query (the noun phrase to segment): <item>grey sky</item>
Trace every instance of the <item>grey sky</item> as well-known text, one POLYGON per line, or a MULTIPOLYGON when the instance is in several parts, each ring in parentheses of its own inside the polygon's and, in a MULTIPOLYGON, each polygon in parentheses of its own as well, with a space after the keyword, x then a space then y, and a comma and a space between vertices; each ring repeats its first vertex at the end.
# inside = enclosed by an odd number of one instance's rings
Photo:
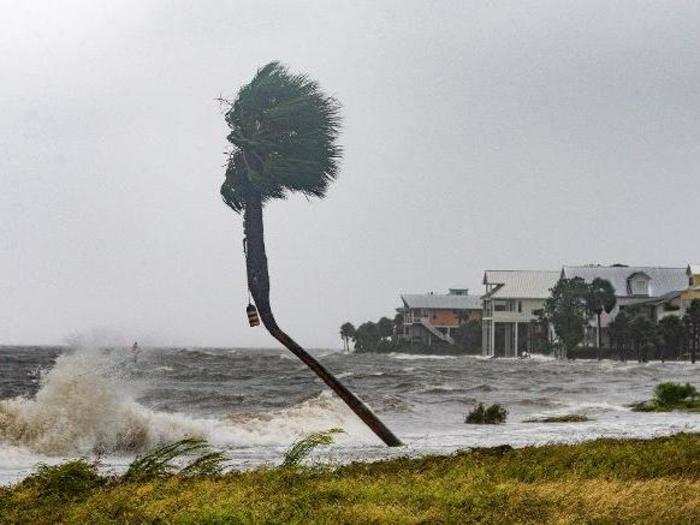
POLYGON ((247 329, 240 221, 217 196, 223 173, 226 127, 214 98, 232 95, 264 63, 277 59, 316 78, 343 103, 345 157, 340 179, 323 202, 297 198, 268 206, 266 220, 273 302, 280 324, 304 345, 338 346, 337 325, 392 314, 400 292, 440 291, 457 284, 479 290, 484 268, 559 268, 562 263, 613 262, 678 265, 700 260, 698 243, 700 140, 700 2, 362 2, 0 2, 0 343, 60 343, 69 334, 105 327, 126 337, 160 344, 270 346, 273 342, 262 329, 247 329))

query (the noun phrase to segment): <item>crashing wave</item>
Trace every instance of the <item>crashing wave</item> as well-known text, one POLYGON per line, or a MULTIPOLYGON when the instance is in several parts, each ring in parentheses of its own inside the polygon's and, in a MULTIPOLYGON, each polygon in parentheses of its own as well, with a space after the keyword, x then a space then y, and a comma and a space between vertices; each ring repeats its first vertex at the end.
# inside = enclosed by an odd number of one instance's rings
POLYGON ((134 400, 135 386, 125 375, 125 363, 119 361, 113 352, 95 349, 80 349, 58 357, 53 368, 42 375, 40 388, 33 400, 21 397, 0 401, 0 439, 15 445, 25 446, 36 452, 48 455, 77 455, 95 453, 99 454, 117 452, 138 451, 160 440, 198 434, 197 430, 180 421, 174 421, 165 414, 159 415, 141 406, 134 400))

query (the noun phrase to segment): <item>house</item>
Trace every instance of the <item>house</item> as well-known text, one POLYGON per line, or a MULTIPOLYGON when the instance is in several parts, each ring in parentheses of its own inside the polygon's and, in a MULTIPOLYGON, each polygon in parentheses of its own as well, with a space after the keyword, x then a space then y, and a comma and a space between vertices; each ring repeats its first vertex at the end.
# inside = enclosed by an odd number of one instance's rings
MULTIPOLYGON (((601 317, 601 326, 604 330, 620 311, 633 306, 644 312, 652 319, 657 321, 669 315, 682 315, 689 304, 689 299, 685 305, 682 296, 688 292, 691 267, 658 267, 614 265, 610 266, 594 265, 585 266, 564 266, 561 273, 562 278, 569 278, 579 277, 590 283, 596 278, 608 280, 615 290, 617 305, 610 314, 603 313, 601 317)), ((587 331, 587 341, 590 343, 596 340, 595 333, 597 329, 593 320, 587 331)))
POLYGON ((428 345, 438 341, 454 344, 455 332, 461 324, 474 320, 480 320, 482 307, 480 297, 476 295, 470 295, 467 289, 452 288, 447 294, 405 294, 400 296, 404 306, 396 310, 403 315, 403 322, 397 334, 398 338, 415 342, 421 342, 428 345))
POLYGON ((689 264, 686 270, 686 274, 688 278, 688 287, 682 291, 679 297, 679 306, 682 312, 688 311, 687 310, 693 300, 700 300, 700 264, 689 264))
POLYGON ((560 275, 564 278, 580 277, 590 284, 595 278, 607 279, 613 286, 617 300, 617 305, 606 321, 612 320, 620 310, 633 306, 641 308, 647 308, 651 317, 657 320, 665 316, 662 305, 668 304, 683 291, 688 289, 690 268, 680 267, 651 267, 616 265, 611 266, 589 265, 587 266, 564 266, 560 275))
MULTIPOLYGON (((678 290, 670 291, 658 297, 651 297, 647 300, 643 300, 638 303, 641 307, 648 306, 650 317, 658 321, 670 315, 683 316, 689 307, 691 302, 696 299, 700 300, 700 265, 688 265, 685 270, 684 274, 687 280, 685 287, 678 290)), ((681 278, 678 274, 676 287, 681 286, 681 278)), ((679 274, 678 269, 675 270, 679 274)))
POLYGON ((561 275, 561 271, 513 270, 487 270, 484 274, 485 293, 482 297, 483 304, 482 325, 482 352, 484 356, 516 357, 525 351, 532 352, 536 339, 546 337, 546 329, 534 322, 537 318, 537 312, 543 309, 545 300, 551 295, 550 291, 557 283, 561 275))

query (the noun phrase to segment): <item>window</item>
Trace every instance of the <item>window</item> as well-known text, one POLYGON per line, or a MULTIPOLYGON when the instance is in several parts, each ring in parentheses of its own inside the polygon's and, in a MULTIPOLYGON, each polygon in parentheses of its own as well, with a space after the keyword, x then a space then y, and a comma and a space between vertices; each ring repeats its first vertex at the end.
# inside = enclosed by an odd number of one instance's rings
POLYGON ((631 283, 631 289, 633 295, 648 295, 648 282, 643 279, 634 279, 631 283))
POLYGON ((522 301, 518 301, 518 309, 517 311, 521 313, 522 311, 522 301))

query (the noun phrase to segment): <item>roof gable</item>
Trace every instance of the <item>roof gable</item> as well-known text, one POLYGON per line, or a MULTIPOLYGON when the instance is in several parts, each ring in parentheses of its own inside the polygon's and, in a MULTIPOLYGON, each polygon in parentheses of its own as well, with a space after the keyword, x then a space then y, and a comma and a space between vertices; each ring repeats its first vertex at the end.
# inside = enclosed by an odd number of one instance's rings
POLYGON ((630 280, 636 276, 643 276, 648 279, 649 287, 649 296, 658 297, 672 292, 686 289, 688 285, 688 280, 685 268, 661 267, 635 267, 613 266, 563 266, 562 275, 567 278, 579 277, 590 283, 596 278, 606 279, 614 286, 616 297, 629 297, 633 295, 629 287, 630 280))

